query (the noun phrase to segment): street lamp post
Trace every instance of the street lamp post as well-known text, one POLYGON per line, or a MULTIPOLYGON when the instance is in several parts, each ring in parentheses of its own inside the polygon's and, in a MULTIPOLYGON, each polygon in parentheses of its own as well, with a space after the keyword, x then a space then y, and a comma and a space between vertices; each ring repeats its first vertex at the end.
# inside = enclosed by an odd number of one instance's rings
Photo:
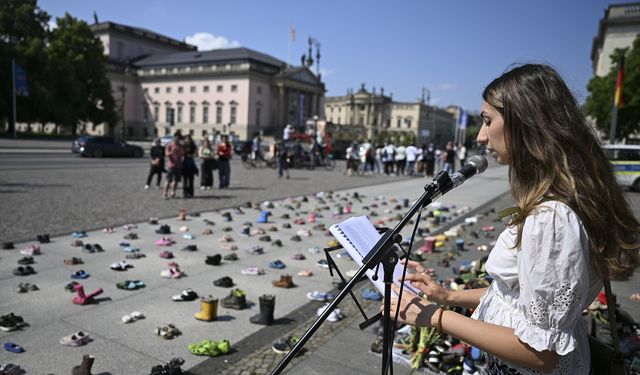
POLYGON ((125 83, 126 85, 126 76, 129 70, 129 60, 123 60, 123 66, 122 85, 120 86, 121 96, 121 105, 122 127, 122 139, 126 141, 126 130, 125 109, 125 105, 126 93, 127 89, 125 83))

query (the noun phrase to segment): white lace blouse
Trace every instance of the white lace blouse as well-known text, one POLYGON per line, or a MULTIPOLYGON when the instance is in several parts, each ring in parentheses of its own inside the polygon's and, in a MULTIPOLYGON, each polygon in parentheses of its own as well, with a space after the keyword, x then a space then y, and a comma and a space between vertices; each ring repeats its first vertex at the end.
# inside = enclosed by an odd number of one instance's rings
MULTIPOLYGON (((549 374, 557 375, 564 374, 579 375, 588 374, 590 369, 590 354, 585 320, 581 318, 582 312, 596 297, 602 287, 602 282, 590 260, 588 237, 582 222, 571 208, 561 202, 548 201, 525 219, 520 249, 514 248, 517 238, 517 228, 508 228, 501 233, 487 260, 486 270, 493 278, 493 282, 481 298, 480 302, 472 317, 485 322, 513 328, 519 339, 538 351, 551 350, 561 355, 555 370, 549 374)), ((488 374, 528 375, 542 373, 506 362, 487 354, 488 374)))

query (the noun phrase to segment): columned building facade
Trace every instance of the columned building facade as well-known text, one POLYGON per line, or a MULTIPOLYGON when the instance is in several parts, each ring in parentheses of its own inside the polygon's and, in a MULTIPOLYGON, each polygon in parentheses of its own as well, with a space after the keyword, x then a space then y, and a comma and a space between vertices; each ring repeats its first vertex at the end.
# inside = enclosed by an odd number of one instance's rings
MULTIPOLYGON (((116 136, 126 138, 147 138, 171 134, 179 129, 197 139, 212 133, 231 134, 240 139, 250 139, 256 133, 281 135, 282 130, 288 123, 301 128, 314 116, 322 116, 325 88, 319 77, 306 67, 292 67, 276 58, 248 48, 238 48, 198 51, 196 47, 148 30, 107 22, 92 25, 92 30, 103 43, 109 59, 108 77, 112 84, 112 92, 117 104, 121 122, 110 132, 116 136)), ((86 125, 85 129, 88 134, 107 134, 106 125, 86 125)))
POLYGON ((362 137, 368 139, 373 139, 390 124, 390 111, 391 97, 384 95, 383 87, 378 95, 374 87, 372 92, 367 91, 363 83, 361 87, 355 94, 351 90, 344 96, 335 96, 326 98, 324 108, 325 117, 328 122, 338 125, 353 125, 364 127, 365 131, 362 137))
POLYGON ((363 84, 357 93, 349 92, 344 96, 330 96, 325 98, 325 117, 328 122, 343 128, 360 127, 364 130, 364 134, 360 133, 357 139, 352 140, 376 139, 381 133, 402 133, 411 134, 417 145, 431 142, 435 144, 444 146, 448 140, 453 140, 455 122, 454 115, 443 109, 425 104, 423 101, 411 102, 394 102, 391 96, 385 96, 383 88, 378 95, 373 88, 372 92, 368 92, 363 84))
POLYGON ((594 75, 599 76, 604 76, 608 74, 612 67, 610 56, 616 48, 627 48, 632 46, 634 40, 640 33, 640 2, 628 3, 610 5, 604 12, 604 16, 599 22, 597 34, 593 40, 591 53, 592 67, 594 75))

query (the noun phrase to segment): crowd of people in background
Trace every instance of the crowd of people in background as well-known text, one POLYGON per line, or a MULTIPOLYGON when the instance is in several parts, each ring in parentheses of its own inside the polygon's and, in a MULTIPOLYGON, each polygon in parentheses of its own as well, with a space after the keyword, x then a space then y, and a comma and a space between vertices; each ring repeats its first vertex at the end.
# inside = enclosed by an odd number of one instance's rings
POLYGON ((149 189, 153 181, 153 177, 156 176, 156 188, 161 189, 162 174, 166 172, 165 184, 163 190, 164 199, 175 198, 178 185, 182 183, 182 198, 194 198, 194 184, 195 176, 200 175, 200 190, 209 190, 213 188, 214 182, 214 171, 218 170, 219 189, 229 188, 230 176, 230 168, 229 161, 232 155, 232 148, 227 135, 221 135, 217 141, 213 135, 206 137, 198 148, 191 135, 183 135, 178 130, 170 143, 163 147, 159 138, 155 140, 150 150, 150 168, 146 183, 145 189, 149 189), (198 168, 197 159, 201 160, 198 168))
POLYGON ((449 173, 453 173, 464 164, 467 158, 467 147, 463 144, 454 145, 454 141, 449 141, 443 149, 436 147, 433 143, 425 144, 417 147, 414 143, 410 143, 406 146, 401 144, 395 146, 392 142, 376 145, 369 140, 359 143, 355 141, 350 144, 345 151, 346 167, 345 175, 370 175, 377 174, 405 176, 423 175, 427 177, 431 177, 443 170, 449 173))
MULTIPOLYGON (((204 138, 198 147, 190 135, 183 135, 178 129, 170 143, 163 147, 159 138, 155 140, 150 150, 150 167, 145 189, 149 189, 155 175, 157 188, 161 189, 162 174, 167 173, 162 196, 166 199, 174 198, 179 184, 182 184, 182 198, 193 198, 195 189, 194 184, 195 176, 200 176, 200 190, 211 190, 214 186, 214 171, 218 170, 218 187, 222 189, 229 188, 230 178, 230 160, 234 151, 227 135, 210 135, 204 138)), ((431 143, 417 146, 412 141, 407 145, 399 144, 395 146, 392 142, 376 145, 370 139, 361 143, 354 141, 347 147, 345 154, 347 175, 382 175, 411 176, 422 175, 431 178, 442 170, 452 173, 466 163, 467 149, 464 144, 454 145, 454 141, 449 141, 443 149, 431 143)), ((315 137, 308 137, 308 151, 302 151, 301 140, 294 129, 288 124, 284 129, 282 138, 269 147, 269 156, 263 154, 261 134, 256 134, 248 144, 248 155, 252 160, 272 158, 275 164, 279 178, 290 178, 289 168, 296 157, 309 159, 307 167, 311 169, 322 164, 329 155, 331 146, 330 137, 323 139, 321 144, 315 137)))

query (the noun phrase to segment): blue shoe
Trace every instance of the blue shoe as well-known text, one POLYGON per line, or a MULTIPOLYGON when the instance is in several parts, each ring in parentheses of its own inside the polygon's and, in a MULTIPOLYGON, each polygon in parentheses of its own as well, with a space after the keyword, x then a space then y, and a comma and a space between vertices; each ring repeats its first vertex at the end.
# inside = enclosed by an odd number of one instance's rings
POLYGON ((89 277, 90 275, 83 270, 79 270, 71 274, 71 278, 76 279, 85 279, 89 277))
POLYGON ((11 342, 8 342, 4 344, 4 346, 5 350, 15 353, 20 353, 24 352, 24 348, 19 345, 16 344, 11 342))
POLYGON ((286 267, 286 266, 283 262, 279 260, 277 260, 270 262, 269 265, 272 268, 278 269, 282 269, 286 267))
POLYGON ((271 212, 267 210, 262 210, 258 219, 257 220, 258 223, 266 223, 268 222, 268 218, 271 214, 271 212))
POLYGON ((376 290, 372 288, 366 288, 363 292, 363 298, 369 300, 379 301, 383 299, 382 295, 376 290))
POLYGON ((87 235, 85 231, 77 231, 72 233, 72 237, 76 238, 80 238, 87 237, 87 235))

